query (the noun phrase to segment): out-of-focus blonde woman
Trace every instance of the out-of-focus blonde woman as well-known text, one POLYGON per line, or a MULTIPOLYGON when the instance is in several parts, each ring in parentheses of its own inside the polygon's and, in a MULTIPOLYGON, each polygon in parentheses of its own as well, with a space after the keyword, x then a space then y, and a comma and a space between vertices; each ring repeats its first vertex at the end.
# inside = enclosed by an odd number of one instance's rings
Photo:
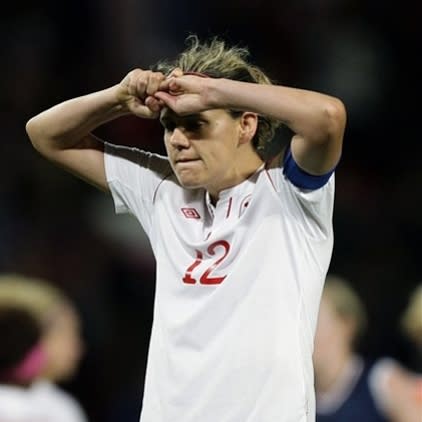
MULTIPOLYGON (((15 391, 21 396, 23 392, 22 388, 34 395, 45 397, 61 410, 61 422, 86 422, 87 418, 85 412, 75 398, 56 384, 70 379, 76 372, 83 353, 83 345, 80 326, 80 320, 76 309, 68 297, 58 288, 48 281, 16 274, 0 274, 0 310, 11 308, 27 313, 34 319, 40 328, 40 337, 38 346, 44 357, 44 361, 37 374, 24 386, 14 386, 15 391)), ((3 390, 9 386, 3 385, 3 390)))

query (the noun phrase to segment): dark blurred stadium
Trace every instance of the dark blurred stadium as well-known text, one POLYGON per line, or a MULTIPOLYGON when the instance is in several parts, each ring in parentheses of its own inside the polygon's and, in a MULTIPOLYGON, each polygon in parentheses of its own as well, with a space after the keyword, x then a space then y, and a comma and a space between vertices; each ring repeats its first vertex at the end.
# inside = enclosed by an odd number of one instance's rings
MULTIPOLYGON (((45 160, 32 147, 25 133, 25 123, 32 116, 60 101, 117 84, 132 67, 148 68, 162 58, 172 57, 182 48, 186 36, 193 32, 203 37, 219 35, 234 43, 249 47, 254 62, 262 67, 278 83, 325 92, 340 97, 347 106, 348 117, 343 156, 336 174, 335 245, 330 271, 350 280, 362 297, 369 311, 369 329, 361 346, 362 353, 370 357, 390 355, 412 368, 421 370, 420 363, 400 331, 398 320, 414 287, 422 281, 420 268, 422 228, 421 217, 422 169, 418 93, 420 73, 414 63, 420 49, 420 20, 410 1, 396 3, 380 1, 342 0, 267 1, 263 0, 201 2, 189 0, 168 1, 105 0, 47 1, 34 2, 17 0, 3 5, 0 19, 1 49, 1 127, 3 135, 0 144, 0 272, 16 272, 48 279, 65 289, 74 299, 82 314, 87 352, 77 376, 66 386, 80 401, 93 421, 129 422, 138 420, 153 305, 155 267, 149 245, 142 231, 130 217, 115 216, 111 199, 45 160)), ((97 134, 112 142, 132 145, 162 153, 161 129, 157 122, 124 117, 99 129, 97 134)))

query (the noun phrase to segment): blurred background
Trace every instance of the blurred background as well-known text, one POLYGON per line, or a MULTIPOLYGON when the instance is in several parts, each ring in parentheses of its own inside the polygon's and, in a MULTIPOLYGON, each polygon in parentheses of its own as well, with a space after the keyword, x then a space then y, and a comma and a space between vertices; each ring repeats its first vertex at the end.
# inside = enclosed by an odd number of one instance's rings
MULTIPOLYGON (((359 352, 371 358, 388 355, 397 358, 410 368, 420 370, 420 362, 399 329, 398 319, 415 287, 422 279, 420 268, 422 228, 421 218, 422 148, 419 138, 420 107, 412 102, 420 74, 413 62, 419 50, 420 19, 408 0, 395 3, 376 0, 229 1, 157 0, 153 1, 119 0, 30 1, 16 0, 3 5, 0 19, 1 67, 0 217, 0 272, 17 272, 50 280, 71 296, 81 314, 86 351, 78 372, 64 387, 77 397, 92 420, 134 422, 138 420, 153 307, 155 265, 148 241, 141 229, 130 217, 116 216, 110 198, 48 162, 33 149, 25 133, 25 123, 30 117, 61 101, 114 85, 133 67, 149 67, 162 58, 172 57, 184 47, 184 39, 191 32, 204 37, 218 34, 230 41, 250 48, 252 60, 263 68, 277 83, 320 91, 340 97, 347 106, 348 119, 343 156, 336 175, 335 244, 330 271, 348 278, 361 296, 369 312, 369 328, 359 352)), ((111 142, 132 145, 164 154, 160 125, 156 122, 126 117, 98 129, 98 135, 111 142)))

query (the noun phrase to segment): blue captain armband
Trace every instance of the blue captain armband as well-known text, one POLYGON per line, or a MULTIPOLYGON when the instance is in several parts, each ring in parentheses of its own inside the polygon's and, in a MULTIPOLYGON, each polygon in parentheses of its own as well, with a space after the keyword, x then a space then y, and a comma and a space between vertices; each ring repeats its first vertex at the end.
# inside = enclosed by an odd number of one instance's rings
POLYGON ((320 188, 326 184, 333 173, 335 169, 333 169, 327 173, 322 175, 313 175, 308 173, 300 168, 294 160, 290 148, 288 148, 284 158, 283 169, 283 173, 290 181, 294 185, 299 188, 311 190, 315 190, 320 188))

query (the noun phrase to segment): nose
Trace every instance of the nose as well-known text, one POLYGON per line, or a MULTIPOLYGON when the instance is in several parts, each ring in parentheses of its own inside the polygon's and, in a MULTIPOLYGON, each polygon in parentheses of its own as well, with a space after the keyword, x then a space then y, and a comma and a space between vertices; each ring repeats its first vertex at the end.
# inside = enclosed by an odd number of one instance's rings
POLYGON ((179 149, 188 148, 190 144, 189 138, 187 136, 185 132, 179 128, 176 127, 171 134, 169 138, 169 141, 171 145, 175 148, 179 149))

